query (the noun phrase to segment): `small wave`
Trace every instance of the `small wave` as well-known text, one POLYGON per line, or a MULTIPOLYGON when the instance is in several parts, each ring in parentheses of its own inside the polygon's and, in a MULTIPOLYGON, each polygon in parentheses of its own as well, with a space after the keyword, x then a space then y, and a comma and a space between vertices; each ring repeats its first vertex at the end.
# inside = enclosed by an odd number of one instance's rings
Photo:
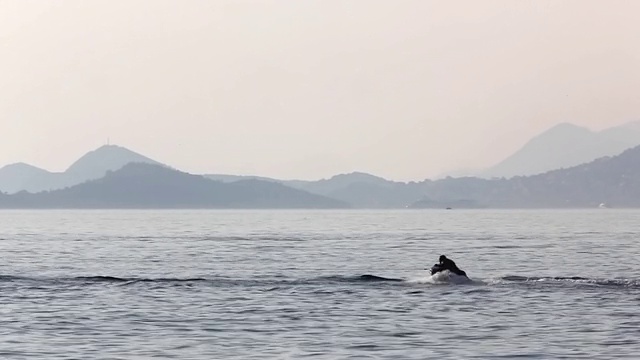
POLYGON ((335 275, 304 278, 292 278, 280 276, 268 277, 233 278, 217 276, 193 277, 161 277, 157 278, 147 277, 122 277, 105 275, 53 277, 39 276, 0 275, 0 285, 7 286, 65 287, 104 286, 145 286, 145 284, 157 286, 190 286, 232 287, 263 288, 272 291, 294 287, 307 286, 313 287, 337 285, 366 287, 371 286, 392 286, 405 284, 410 285, 420 284, 433 285, 484 285, 513 286, 519 284, 531 287, 603 287, 627 289, 640 289, 640 280, 619 278, 612 279, 592 278, 577 276, 532 276, 510 275, 482 281, 459 276, 446 271, 432 275, 405 279, 379 276, 371 274, 344 276, 346 275, 335 275))
POLYGON ((181 284, 192 283, 203 283, 215 286, 268 286, 272 288, 276 288, 282 286, 314 285, 336 283, 378 283, 401 282, 405 279, 391 278, 368 274, 364 275, 350 276, 344 276, 338 275, 299 279, 278 277, 272 278, 247 278, 209 277, 177 278, 166 277, 162 278, 127 277, 108 276, 104 275, 63 277, 41 277, 37 276, 33 277, 8 275, 0 275, 0 283, 9 283, 24 282, 56 285, 62 283, 75 285, 79 284, 84 285, 116 284, 121 285, 127 285, 145 283, 181 284))
POLYGON ((104 283, 125 283, 148 282, 182 283, 186 282, 209 281, 204 278, 137 278, 133 277, 129 278, 125 277, 105 276, 101 275, 89 276, 61 277, 31 277, 8 275, 0 275, 0 282, 13 282, 26 281, 30 282, 71 283, 97 284, 104 283))
POLYGON ((401 282, 405 281, 404 279, 390 278, 368 274, 357 276, 334 276, 320 277, 313 280, 320 281, 345 282, 397 282, 401 282))
POLYGON ((404 279, 388 278, 374 275, 364 274, 366 275, 361 275, 358 279, 362 281, 373 281, 392 282, 400 282, 405 281, 404 279))
POLYGON ((203 278, 124 278, 109 276, 78 276, 80 277, 62 278, 58 280, 65 281, 79 281, 89 283, 124 283, 129 284, 142 282, 143 283, 147 282, 150 283, 176 283, 199 282, 205 282, 210 280, 203 278))
POLYGON ((24 277, 9 275, 0 275, 0 282, 8 282, 20 280, 29 280, 29 278, 28 277, 24 277))
POLYGON ((564 277, 560 276, 552 277, 546 277, 509 275, 501 278, 500 280, 504 282, 517 283, 530 283, 565 284, 572 284, 596 286, 623 287, 628 288, 633 288, 640 287, 640 280, 630 279, 607 279, 591 278, 576 276, 564 277))
POLYGON ((210 286, 220 286, 225 287, 234 286, 257 287, 266 287, 273 290, 289 286, 310 286, 336 284, 343 284, 364 285, 369 283, 376 284, 467 284, 480 283, 461 276, 450 274, 445 271, 432 276, 409 279, 386 277, 370 274, 346 276, 342 275, 334 275, 306 278, 288 278, 280 276, 272 277, 233 278, 216 276, 180 278, 165 277, 159 278, 131 277, 123 277, 103 275, 83 276, 64 276, 60 277, 0 275, 0 283, 36 283, 42 285, 52 286, 67 285, 76 286, 111 285, 126 286, 138 284, 191 285, 196 282, 210 286))
POLYGON ((68 278, 62 278, 61 280, 73 280, 89 282, 127 282, 131 281, 131 279, 115 277, 111 276, 78 276, 80 277, 68 278))
POLYGON ((494 245, 493 248, 502 249, 518 249, 524 247, 520 245, 494 245))
POLYGON ((97 286, 113 284, 119 286, 124 286, 150 284, 160 284, 168 286, 192 286, 196 284, 201 284, 206 286, 231 287, 235 286, 246 287, 264 287, 270 289, 280 289, 295 286, 313 286, 337 284, 367 286, 367 284, 414 284, 447 285, 491 285, 526 284, 530 286, 601 286, 627 288, 640 288, 640 280, 632 279, 604 279, 575 276, 532 276, 510 275, 483 281, 471 279, 445 271, 435 274, 405 279, 401 278, 385 277, 371 274, 344 276, 346 275, 334 275, 304 278, 291 278, 279 276, 269 277, 234 278, 218 276, 194 277, 161 277, 157 278, 147 277, 123 277, 103 275, 62 277, 35 277, 11 275, 0 275, 0 283, 25 283, 49 286, 97 286))

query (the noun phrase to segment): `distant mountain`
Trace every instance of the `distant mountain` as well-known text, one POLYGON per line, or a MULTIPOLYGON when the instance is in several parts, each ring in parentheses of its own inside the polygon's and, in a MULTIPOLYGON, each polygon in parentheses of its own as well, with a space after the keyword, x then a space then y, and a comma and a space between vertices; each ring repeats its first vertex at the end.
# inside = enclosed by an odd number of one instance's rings
MULTIPOLYGON (((618 156, 601 158, 589 163, 565 169, 556 170, 532 176, 490 180, 475 178, 454 178, 422 183, 426 196, 437 201, 448 202, 464 200, 473 202, 474 206, 498 208, 594 208, 602 204, 614 207, 640 207, 640 146, 627 150, 618 156)), ((420 207, 420 203, 414 203, 409 207, 420 207)))
POLYGON ((158 164, 158 162, 122 147, 113 145, 106 145, 84 155, 70 166, 64 173, 54 173, 26 164, 21 163, 8 165, 0 169, 0 190, 9 194, 21 191, 36 192, 60 189, 103 177, 107 171, 117 170, 132 162, 158 164))
POLYGON ((354 172, 350 173, 336 175, 328 179, 324 179, 316 181, 302 181, 298 180, 284 181, 283 184, 306 191, 336 199, 348 203, 357 208, 403 208, 417 199, 422 197, 423 193, 420 187, 413 183, 394 182, 381 177, 361 172, 354 172))
POLYGON ((16 163, 0 168, 0 191, 11 193, 19 192, 23 190, 34 189, 44 190, 45 189, 56 188, 61 185, 64 185, 64 180, 61 174, 51 173, 45 170, 23 163, 16 163))
POLYGON ((523 176, 538 174, 553 170, 570 167, 589 162, 601 157, 617 155, 630 148, 640 145, 640 124, 635 122, 597 132, 593 132, 588 129, 567 123, 560 124, 533 138, 518 151, 495 166, 478 174, 478 176, 485 178, 523 176))
POLYGON ((25 164, 13 164, 0 169, 0 192, 17 193, 11 196, 0 194, 1 207, 139 207, 302 208, 442 208, 446 207, 463 208, 594 207, 602 203, 618 207, 640 207, 640 197, 637 189, 640 185, 640 147, 634 147, 619 154, 586 161, 582 165, 564 166, 568 160, 579 161, 583 156, 595 158, 598 149, 621 149, 634 142, 640 131, 640 123, 632 123, 596 133, 570 124, 560 125, 536 138, 502 165, 514 169, 521 163, 528 165, 517 171, 531 171, 540 162, 561 168, 533 175, 491 180, 473 177, 448 178, 407 183, 390 181, 380 177, 360 172, 339 175, 317 181, 281 180, 255 176, 213 175, 200 176, 187 174, 170 169, 153 160, 118 146, 105 146, 85 155, 63 173, 53 173, 25 164), (33 195, 22 191, 47 191, 33 195))
POLYGON ((117 170, 130 163, 146 163, 158 165, 163 165, 158 162, 147 157, 120 146, 112 145, 104 145, 93 151, 87 153, 72 164, 65 172, 66 175, 73 179, 73 182, 80 183, 88 180, 97 179, 103 177, 107 171, 112 171, 117 170))
MULTIPOLYGON (((0 194, 0 208, 342 208, 350 206, 360 208, 594 208, 602 204, 612 207, 640 207, 640 145, 613 157, 606 157, 581 165, 530 176, 520 176, 509 179, 453 178, 406 183, 394 182, 366 174, 347 174, 313 184, 317 191, 329 192, 331 197, 315 194, 289 187, 277 182, 250 179, 224 183, 208 179, 202 176, 186 174, 160 165, 129 163, 119 170, 107 172, 105 177, 63 189, 35 194, 21 192, 12 195, 0 194)), ((37 173, 37 169, 28 168, 37 173)))
POLYGON ((457 178, 447 178, 434 181, 429 180, 405 183, 390 181, 367 174, 343 175, 327 180, 305 184, 310 191, 322 192, 327 196, 346 202, 357 208, 546 208, 594 208, 602 203, 615 207, 640 207, 640 145, 612 157, 605 157, 580 165, 529 176, 520 176, 509 179, 501 178, 491 180, 471 177, 457 178))
POLYGON ((402 183, 390 181, 377 176, 361 172, 352 172, 352 173, 336 175, 328 179, 323 179, 315 181, 297 180, 283 180, 254 176, 214 175, 204 175, 208 178, 225 182, 235 182, 241 180, 251 179, 279 183, 289 187, 332 198, 348 203, 355 207, 362 208, 393 208, 404 207, 419 197, 420 193, 416 194, 413 190, 409 189, 402 183))
POLYGON ((60 190, 34 194, 23 192, 11 195, 0 196, 0 208, 345 208, 349 205, 336 200, 294 189, 275 183, 256 180, 245 180, 232 183, 217 182, 198 175, 192 175, 157 165, 141 163, 130 163, 116 171, 109 171, 104 178, 90 181, 60 190))
POLYGON ((316 181, 301 181, 297 180, 283 182, 289 186, 290 186, 314 193, 329 196, 333 193, 338 192, 348 187, 366 184, 384 187, 391 186, 392 182, 383 178, 369 174, 360 172, 352 172, 352 173, 336 175, 328 179, 324 179, 316 181))
POLYGON ((618 156, 601 158, 589 163, 567 169, 557 170, 534 176, 512 179, 510 184, 512 190, 504 196, 504 205, 509 205, 514 203, 525 202, 532 206, 541 207, 597 207, 601 202, 616 207, 640 207, 640 146, 625 151, 618 156))

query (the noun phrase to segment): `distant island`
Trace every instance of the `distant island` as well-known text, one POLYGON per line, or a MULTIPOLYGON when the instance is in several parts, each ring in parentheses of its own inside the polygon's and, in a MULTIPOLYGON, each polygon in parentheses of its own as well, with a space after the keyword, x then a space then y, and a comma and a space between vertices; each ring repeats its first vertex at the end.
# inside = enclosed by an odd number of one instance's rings
POLYGON ((188 174, 159 165, 144 163, 130 163, 116 171, 110 171, 102 178, 59 190, 41 192, 34 194, 23 191, 12 195, 4 194, 0 195, 0 208, 32 208, 36 209, 57 208, 175 208, 213 209, 220 208, 226 209, 261 208, 310 208, 314 209, 331 208, 346 208, 350 206, 341 201, 287 187, 277 183, 254 180, 245 180, 232 183, 224 183, 211 180, 202 176, 188 174))
POLYGON ((34 193, 44 191, 56 190, 75 185, 88 181, 104 177, 108 171, 118 170, 127 164, 136 162, 160 165, 160 163, 123 147, 112 145, 104 145, 97 149, 89 152, 73 163, 65 172, 57 173, 38 168, 28 164, 20 163, 8 165, 0 169, 0 191, 11 193, 23 191, 34 193))
MULTIPOLYGON (((572 208, 640 207, 640 145, 630 148, 617 155, 597 158, 579 165, 557 169, 533 175, 495 178, 463 177, 413 182, 398 182, 361 172, 342 174, 316 181, 282 180, 256 176, 241 176, 217 174, 201 175, 185 173, 122 147, 107 145, 86 154, 73 164, 63 173, 53 173, 22 163, 9 165, 0 169, 0 209, 51 208, 186 208, 257 209, 281 208, 302 209, 334 209, 357 208, 390 209, 572 208)), ((570 126, 562 125, 556 133, 574 133, 570 126)))
POLYGON ((567 168, 583 164, 602 157, 619 155, 623 151, 640 145, 640 122, 636 121, 595 132, 586 128, 567 123, 562 123, 555 126, 534 137, 516 152, 489 169, 457 173, 457 177, 463 176, 486 178, 511 178, 517 176, 529 176, 563 168, 567 168))

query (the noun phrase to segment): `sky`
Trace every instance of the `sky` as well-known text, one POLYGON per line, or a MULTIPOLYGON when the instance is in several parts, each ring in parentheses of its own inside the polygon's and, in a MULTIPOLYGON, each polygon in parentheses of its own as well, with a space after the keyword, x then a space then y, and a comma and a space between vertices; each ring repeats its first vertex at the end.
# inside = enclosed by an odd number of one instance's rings
POLYGON ((527 140, 557 123, 568 122, 598 130, 640 119, 640 1, 557 1, 297 0, 227 1, 107 0, 0 0, 0 166, 21 161, 53 171, 62 171, 83 154, 110 141, 187 172, 261 175, 289 179, 314 179, 361 170, 399 181, 422 180, 453 170, 490 167, 520 148, 527 140))

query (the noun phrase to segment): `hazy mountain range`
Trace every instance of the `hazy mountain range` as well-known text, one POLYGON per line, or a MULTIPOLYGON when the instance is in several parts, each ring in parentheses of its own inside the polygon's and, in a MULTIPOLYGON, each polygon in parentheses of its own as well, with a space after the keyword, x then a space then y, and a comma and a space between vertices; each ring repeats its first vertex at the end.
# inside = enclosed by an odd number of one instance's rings
MULTIPOLYGON (((474 207, 511 208, 592 208, 602 205, 617 207, 640 207, 640 146, 627 150, 618 156, 601 158, 585 164, 566 169, 556 170, 537 175, 491 180, 475 178, 465 178, 447 179, 425 183, 425 196, 427 205, 432 200, 443 202, 466 201, 474 207)), ((412 204, 412 207, 425 207, 425 200, 412 204)))
POLYGON ((558 169, 535 175, 490 180, 470 177, 441 179, 407 183, 390 181, 380 177, 364 173, 343 174, 316 181, 282 180, 253 176, 213 175, 192 175, 175 170, 149 158, 124 148, 112 145, 103 146, 83 156, 62 173, 53 173, 25 164, 13 164, 0 169, 0 190, 7 194, 0 194, 0 207, 5 208, 320 208, 446 208, 472 208, 495 207, 514 208, 539 207, 595 207, 602 203, 619 207, 638 207, 640 203, 640 147, 633 148, 613 157, 598 158, 603 150, 596 151, 593 146, 612 151, 633 143, 639 124, 633 123, 597 133, 568 124, 559 125, 533 139, 518 152, 491 170, 497 173, 518 167, 517 159, 530 165, 519 170, 533 172, 551 164, 561 164, 558 169), (575 166, 563 165, 589 157, 582 165, 575 166), (565 144, 567 156, 560 149, 561 143, 565 144))
POLYGON ((109 171, 117 170, 129 163, 136 162, 156 164, 160 163, 125 148, 113 145, 105 145, 95 150, 87 153, 72 164, 65 172, 57 173, 38 168, 34 166, 22 163, 11 164, 0 169, 0 191, 8 193, 15 193, 20 191, 35 192, 60 189, 103 177, 109 171))
POLYGON ((208 179, 202 176, 188 174, 159 165, 144 163, 130 163, 118 170, 109 172, 102 178, 85 182, 65 189, 35 193, 22 192, 11 195, 0 195, 0 208, 345 208, 349 205, 343 202, 288 187, 278 183, 255 180, 243 180, 231 183, 224 183, 208 179))
POLYGON ((484 178, 524 176, 539 174, 549 171, 579 165, 601 157, 617 155, 627 149, 640 145, 640 122, 631 122, 626 124, 595 132, 586 128, 567 123, 558 124, 527 142, 522 148, 493 167, 483 170, 471 170, 451 172, 447 175, 454 177, 471 176, 484 178))

